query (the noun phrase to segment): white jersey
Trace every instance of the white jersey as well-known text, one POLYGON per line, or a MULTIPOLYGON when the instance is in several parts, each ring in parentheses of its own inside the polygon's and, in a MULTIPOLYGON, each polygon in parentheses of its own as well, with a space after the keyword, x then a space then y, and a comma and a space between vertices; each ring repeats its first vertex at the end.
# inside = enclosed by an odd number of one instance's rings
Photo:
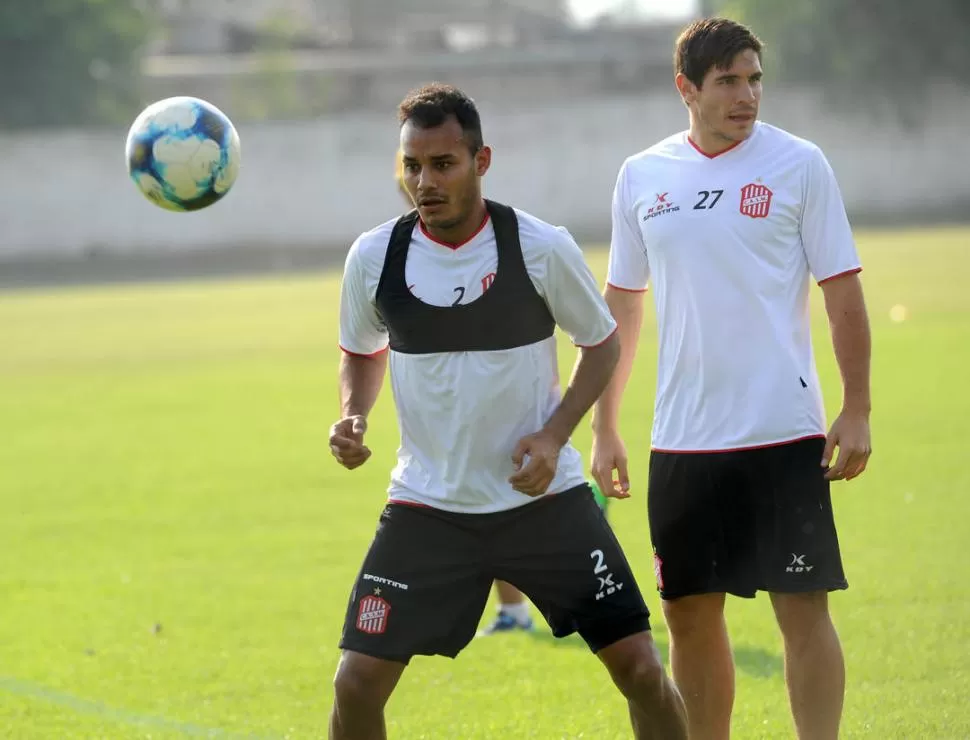
MULTIPOLYGON (((454 512, 485 513, 514 508, 535 500, 514 490, 507 480, 515 471, 511 457, 520 438, 540 430, 558 406, 561 399, 555 336, 533 344, 502 351, 408 354, 390 351, 390 375, 400 431, 400 445, 388 492, 390 500, 425 505, 454 512)), ((522 252, 528 274, 557 324, 578 346, 594 346, 606 341, 615 330, 615 323, 577 244, 565 229, 555 227, 516 210, 522 252)), ((458 248, 436 242, 419 224, 414 230, 404 270, 408 287, 419 300, 439 307, 471 302, 482 296, 494 280, 499 258, 491 219, 487 219, 478 233, 458 248)), ((376 306, 376 293, 395 220, 359 236, 346 258, 340 305, 340 347, 347 353, 370 356, 388 349, 388 336, 376 306)), ((568 443, 561 451, 557 472, 547 496, 584 483, 584 466, 578 451, 568 443)))
POLYGON ((763 446, 825 434, 825 416, 811 343, 808 295, 811 275, 818 282, 861 269, 839 188, 829 164, 818 146, 760 121, 746 140, 717 156, 708 156, 695 147, 683 131, 626 160, 620 170, 613 198, 613 229, 607 282, 619 289, 642 291, 652 284, 659 328, 659 361, 652 444, 655 450, 702 452, 763 446))

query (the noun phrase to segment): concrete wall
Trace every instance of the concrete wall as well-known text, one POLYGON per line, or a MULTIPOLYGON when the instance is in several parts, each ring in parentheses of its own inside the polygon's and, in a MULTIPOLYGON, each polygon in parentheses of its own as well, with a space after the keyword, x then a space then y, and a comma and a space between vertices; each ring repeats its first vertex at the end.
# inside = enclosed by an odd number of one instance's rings
MULTIPOLYGON (((0 257, 181 252, 238 246, 251 248, 344 247, 361 231, 402 211, 392 179, 397 132, 393 111, 349 115, 313 122, 239 125, 244 162, 237 186, 224 201, 201 213, 175 214, 160 210, 139 195, 127 176, 123 157, 125 130, 0 136, 0 257)), ((609 199, 618 166, 626 156, 684 127, 687 115, 672 91, 637 98, 583 99, 530 110, 481 101, 486 138, 495 150, 493 168, 486 180, 486 193, 573 229, 577 236, 603 238, 609 230, 609 199)), ((772 91, 763 108, 763 118, 817 142, 825 150, 839 178, 850 212, 891 216, 933 214, 970 202, 970 140, 965 133, 970 114, 970 97, 942 94, 934 101, 926 127, 910 133, 879 119, 833 114, 810 95, 772 91)))

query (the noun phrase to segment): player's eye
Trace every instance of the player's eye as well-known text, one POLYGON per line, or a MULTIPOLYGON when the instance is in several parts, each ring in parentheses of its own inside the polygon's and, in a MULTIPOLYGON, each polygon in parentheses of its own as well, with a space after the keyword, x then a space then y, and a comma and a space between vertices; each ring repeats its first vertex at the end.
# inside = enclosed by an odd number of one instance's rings
POLYGON ((438 162, 437 165, 438 169, 443 170, 444 170, 450 167, 452 163, 445 161, 441 161, 443 162, 438 162))
POLYGON ((418 163, 413 162, 409 163, 406 163, 404 166, 405 171, 413 174, 419 171, 420 167, 418 163))

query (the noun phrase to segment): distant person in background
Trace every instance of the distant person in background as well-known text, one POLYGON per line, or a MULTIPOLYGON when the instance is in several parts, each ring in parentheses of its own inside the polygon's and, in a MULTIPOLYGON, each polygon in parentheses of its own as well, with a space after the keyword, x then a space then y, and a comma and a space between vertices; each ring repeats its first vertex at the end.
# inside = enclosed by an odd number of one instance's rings
POLYGON ((786 681, 797 734, 803 740, 835 740, 839 733, 845 682, 843 652, 829 613, 828 592, 847 588, 830 496, 830 480, 851 480, 863 473, 870 455, 870 331, 859 273, 861 267, 835 175, 821 150, 810 142, 757 120, 762 92, 761 43, 747 27, 725 19, 707 19, 688 26, 675 44, 676 86, 689 113, 689 128, 627 159, 619 171, 613 198, 612 238, 605 295, 621 334, 621 358, 612 381, 594 408, 593 474, 603 487, 611 485, 614 469, 624 490, 629 486, 626 452, 617 428, 621 397, 631 371, 642 319, 644 291, 652 284, 659 330, 659 364, 648 481, 648 516, 656 576, 669 631, 673 676, 687 703, 691 740, 728 739, 736 679, 724 614, 726 593, 749 598, 768 591, 784 643, 786 681), (842 410, 826 434, 824 407, 811 344, 809 291, 812 278, 821 286, 843 389, 842 410))
POLYGON ((411 92, 399 106, 405 186, 417 209, 362 234, 349 249, 340 290, 340 419, 331 427, 330 449, 339 464, 354 471, 372 456, 365 442, 369 415, 381 390, 388 364, 401 439, 384 510, 348 601, 330 723, 332 740, 375 740, 387 736, 383 709, 414 655, 457 656, 473 638, 494 580, 513 582, 538 606, 557 638, 578 633, 601 662, 628 703, 634 738, 686 739, 686 719, 681 698, 667 676, 650 632, 649 613, 620 545, 585 480, 582 457, 568 439, 610 379, 619 353, 615 324, 579 248, 568 232, 517 209, 482 198, 481 180, 492 162, 475 103, 454 86, 433 85, 411 92), (555 327, 559 326, 582 349, 565 393, 560 386, 555 327))

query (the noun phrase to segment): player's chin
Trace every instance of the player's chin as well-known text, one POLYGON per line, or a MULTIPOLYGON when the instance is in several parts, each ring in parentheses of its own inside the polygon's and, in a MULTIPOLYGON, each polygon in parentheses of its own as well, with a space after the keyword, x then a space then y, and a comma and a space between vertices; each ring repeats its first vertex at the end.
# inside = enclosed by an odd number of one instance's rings
POLYGON ((460 225, 463 219, 454 213, 443 210, 431 213, 426 216, 422 213, 422 221, 428 226, 442 230, 447 230, 460 225))
POLYGON ((434 202, 432 203, 420 204, 418 207, 419 214, 425 223, 438 225, 444 220, 448 220, 452 214, 452 207, 447 202, 434 202))
POLYGON ((729 117, 726 122, 727 124, 725 134, 728 138, 737 141, 742 141, 751 135, 757 118, 753 116, 746 116, 744 117, 729 117))

